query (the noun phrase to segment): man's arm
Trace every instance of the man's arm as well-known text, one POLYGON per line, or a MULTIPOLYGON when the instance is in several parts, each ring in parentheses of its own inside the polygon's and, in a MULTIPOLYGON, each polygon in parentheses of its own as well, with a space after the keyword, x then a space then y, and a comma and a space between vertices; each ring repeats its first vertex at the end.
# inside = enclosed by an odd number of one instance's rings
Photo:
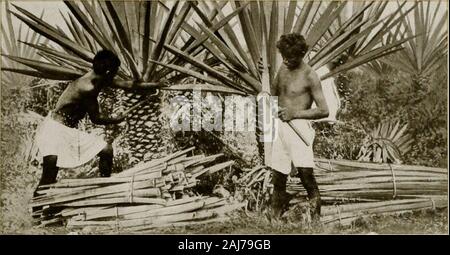
POLYGON ((117 79, 114 79, 111 85, 111 87, 115 88, 119 88, 125 90, 131 91, 132 90, 144 90, 153 89, 166 86, 168 85, 166 83, 156 82, 149 82, 129 81, 120 80, 116 78, 117 79))
POLYGON ((293 118, 306 119, 319 119, 328 117, 329 111, 324 94, 323 93, 322 87, 319 76, 315 72, 311 72, 311 73, 307 78, 311 85, 310 90, 311 88, 311 94, 314 101, 317 107, 313 109, 302 110, 297 113, 293 118))
POLYGON ((99 109, 99 105, 97 99, 95 98, 91 98, 93 99, 87 100, 86 99, 85 104, 90 120, 95 124, 100 125, 117 124, 123 121, 124 120, 124 116, 115 118, 111 117, 104 116, 104 115, 100 113, 99 109))
POLYGON ((271 83, 270 92, 272 96, 278 96, 278 89, 279 79, 279 75, 280 71, 278 71, 274 79, 272 85, 271 83))

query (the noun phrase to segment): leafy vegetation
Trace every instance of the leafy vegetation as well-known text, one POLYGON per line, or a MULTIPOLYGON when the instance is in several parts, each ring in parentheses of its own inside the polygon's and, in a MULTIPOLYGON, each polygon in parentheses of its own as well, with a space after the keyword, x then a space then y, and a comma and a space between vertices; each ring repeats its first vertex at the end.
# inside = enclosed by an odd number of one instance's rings
MULTIPOLYGON (((410 140, 410 147, 405 145, 405 150, 400 151, 400 158, 403 164, 421 165, 441 167, 447 167, 447 108, 446 99, 447 92, 445 63, 438 73, 431 81, 431 89, 428 93, 420 94, 414 86, 408 76, 397 70, 392 70, 384 80, 376 76, 369 76, 364 72, 350 72, 338 80, 344 91, 350 91, 350 96, 343 96, 344 103, 336 124, 316 123, 317 134, 315 145, 315 155, 326 158, 359 160, 361 147, 368 147, 370 139, 377 135, 370 135, 372 129, 376 131, 380 123, 401 123, 399 127, 408 124, 404 132, 405 140, 410 140)), ((369 162, 374 158, 368 158, 369 162)))
POLYGON ((430 85, 430 79, 442 64, 446 57, 448 49, 448 32, 446 28, 448 13, 447 9, 443 14, 439 14, 440 8, 444 8, 445 3, 441 1, 436 2, 430 1, 419 1, 417 8, 414 8, 413 15, 407 15, 400 25, 399 30, 403 30, 403 34, 415 37, 404 44, 405 49, 394 55, 383 59, 383 62, 412 76, 413 81, 418 89, 428 90, 430 85), (434 3, 434 8, 431 7, 434 3))
MULTIPOLYGON (((201 24, 197 24, 200 31, 187 30, 191 35, 200 37, 204 33, 204 46, 226 69, 241 81, 239 85, 214 69, 206 67, 204 63, 191 55, 189 49, 181 50, 169 45, 165 45, 166 49, 176 56, 203 70, 226 85, 246 93, 258 94, 263 88, 262 79, 264 74, 259 73, 258 67, 262 61, 265 69, 268 73, 268 83, 273 80, 281 64, 281 59, 276 49, 275 44, 281 34, 291 32, 298 32, 304 35, 310 47, 307 57, 309 63, 314 69, 318 69, 330 63, 343 54, 351 52, 351 57, 338 68, 323 74, 322 80, 332 76, 399 50, 402 43, 410 38, 392 39, 387 43, 383 44, 391 28, 399 24, 402 19, 412 8, 392 13, 379 20, 386 7, 386 2, 381 4, 372 2, 365 4, 350 17, 332 31, 328 28, 340 20, 340 15, 347 2, 332 2, 327 5, 321 2, 256 2, 252 1, 244 4, 237 1, 230 4, 234 11, 239 13, 236 25, 225 24, 221 30, 215 31, 201 24), (236 40, 243 37, 244 42, 236 40), (363 32, 357 33, 361 28, 363 32)), ((226 17, 216 2, 202 2, 199 8, 194 9, 199 16, 205 16, 209 13, 218 12, 217 18, 226 17)))
POLYGON ((400 122, 398 120, 396 123, 388 122, 381 122, 375 129, 370 132, 360 150, 360 156, 358 159, 362 161, 370 161, 378 163, 392 163, 401 164, 401 155, 405 154, 411 150, 411 145, 413 141, 410 135, 404 132, 408 129, 408 125, 400 126, 400 122))
MULTIPOLYGON (((2 67, 2 129, 1 201, 2 231, 10 233, 41 231, 32 229, 27 205, 41 168, 27 161, 36 123, 18 117, 28 109, 44 115, 52 108, 56 97, 64 86, 59 80, 72 80, 89 69, 89 61, 99 48, 108 48, 119 54, 123 64, 120 74, 121 79, 129 81, 137 79, 144 83, 155 84, 160 80, 181 81, 187 84, 172 85, 175 90, 188 90, 202 85, 199 81, 215 85, 207 87, 215 91, 240 94, 256 94, 272 80, 281 62, 274 46, 276 40, 283 32, 296 31, 303 33, 312 46, 309 55, 310 64, 317 70, 339 59, 344 60, 338 68, 327 71, 322 78, 335 75, 343 103, 337 124, 315 123, 317 135, 315 145, 316 156, 325 158, 395 162, 420 165, 447 167, 447 73, 446 58, 447 32, 442 24, 447 22, 438 18, 425 1, 407 9, 402 2, 398 11, 384 16, 387 2, 367 2, 354 9, 347 19, 341 15, 347 2, 258 2, 174 2, 170 5, 155 1, 126 4, 119 2, 85 1, 79 3, 65 2, 71 12, 64 15, 69 32, 51 26, 36 15, 20 8, 10 12, 35 31, 23 38, 21 33, 1 28, 9 46, 1 52, 13 61, 2 67), (7 89, 6 83, 34 88, 20 91, 7 89), (22 74, 58 81, 54 83, 47 80, 24 80, 22 74), (417 76, 428 78, 417 87, 417 76), (42 36, 53 43, 43 43, 42 36), (26 43, 16 45, 16 38, 26 43), (192 17, 196 24, 185 22, 192 17), (231 7, 230 12, 225 12, 225 6, 231 7), (262 62, 263 72, 259 70, 262 62)), ((241 217, 226 224, 159 230, 154 232, 177 233, 316 233, 446 233, 446 212, 374 217, 359 221, 349 228, 311 229, 297 223, 269 223, 258 217, 241 217)), ((210 153, 224 151, 227 157, 234 157, 236 153, 245 160, 239 166, 259 164, 254 134, 203 132, 174 134, 178 144, 174 146, 200 145, 200 150, 210 153)), ((136 115, 129 127, 107 128, 105 132, 118 138, 126 131, 147 150, 151 144, 162 144, 161 139, 173 139, 170 132, 152 141, 142 141, 139 129, 151 129, 144 125, 156 116, 165 115, 165 98, 136 115)), ((118 93, 109 91, 101 96, 108 112, 117 107, 139 101, 142 95, 118 93)), ((63 173, 62 176, 90 176, 96 165, 94 161, 88 166, 63 173)), ((129 159, 125 156, 115 162, 121 162, 115 172, 129 164, 129 159)), ((214 184, 218 179, 228 180, 231 176, 214 176, 214 184)), ((95 127, 84 121, 83 127, 90 129, 95 127)), ((11 14, 7 12, 8 21, 7 26, 11 25, 11 14)), ((155 130, 162 127, 161 123, 150 128, 155 130)), ((211 180, 203 188, 211 189, 211 180)), ((66 231, 49 229, 58 232, 66 231)))
MULTIPOLYGON (((1 52, 4 54, 16 56, 28 59, 33 59, 38 60, 40 57, 35 49, 24 44, 17 44, 18 41, 35 44, 42 43, 40 42, 46 43, 47 40, 43 40, 42 36, 35 33, 29 28, 25 34, 23 33, 23 24, 21 23, 17 31, 14 29, 12 16, 10 12, 10 6, 9 1, 4 1, 2 4, 2 11, 5 10, 5 23, 2 22, 1 29, 3 35, 1 52)), ((33 77, 28 76, 17 73, 3 72, 1 82, 2 87, 15 88, 19 88, 21 85, 30 83, 32 81, 33 77)), ((2 61, 2 70, 11 70, 19 68, 20 64, 8 61, 2 61)), ((24 72, 28 72, 32 70, 29 68, 24 70, 24 72)), ((40 16, 42 19, 43 13, 40 16)), ((4 57, 2 60, 6 60, 4 57)))

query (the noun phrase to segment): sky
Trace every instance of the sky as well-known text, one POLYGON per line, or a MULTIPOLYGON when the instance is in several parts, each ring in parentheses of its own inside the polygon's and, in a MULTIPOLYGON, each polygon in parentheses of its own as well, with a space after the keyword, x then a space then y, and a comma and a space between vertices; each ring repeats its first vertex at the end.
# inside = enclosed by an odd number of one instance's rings
MULTIPOLYGON (((36 15, 39 15, 44 9, 45 11, 44 16, 44 20, 53 25, 59 24, 64 24, 64 22, 60 15, 59 11, 66 12, 68 10, 65 5, 62 1, 33 1, 27 0, 29 1, 10 1, 10 3, 16 5, 25 9, 31 12, 36 15)), ((4 3, 2 3, 2 23, 4 19, 4 3)), ((16 19, 14 19, 16 25, 20 22, 16 19)))

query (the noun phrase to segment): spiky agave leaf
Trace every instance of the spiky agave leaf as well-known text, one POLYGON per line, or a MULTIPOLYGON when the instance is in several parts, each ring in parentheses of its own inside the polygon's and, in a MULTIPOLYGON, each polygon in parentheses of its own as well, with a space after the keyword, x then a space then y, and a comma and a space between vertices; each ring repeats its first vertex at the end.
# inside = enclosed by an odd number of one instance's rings
POLYGON ((386 77, 386 75, 390 74, 393 68, 389 65, 388 65, 384 62, 378 59, 376 60, 374 60, 362 66, 362 69, 372 74, 373 77, 379 78, 386 77))
MULTIPOLYGON (((351 16, 348 23, 344 23, 345 29, 339 30, 335 33, 311 60, 311 65, 315 68, 319 68, 331 62, 342 54, 347 54, 348 58, 342 66, 322 76, 322 80, 331 76, 362 65, 369 62, 400 50, 403 43, 411 39, 410 37, 393 39, 387 43, 385 39, 390 35, 391 28, 400 22, 413 8, 410 8, 405 11, 401 11, 404 6, 404 2, 399 9, 383 18, 379 18, 384 10, 383 6, 376 6, 376 8, 363 8, 351 16), (320 55, 320 52, 328 51, 329 53, 320 55), (333 44, 329 42, 339 42, 333 44)), ((374 4, 369 2, 368 5, 374 4)))
MULTIPOLYGON (((188 23, 184 23, 182 26, 183 30, 191 37, 187 41, 181 48, 181 51, 192 57, 195 57, 202 53, 205 48, 209 51, 215 53, 219 52, 211 43, 207 42, 208 36, 197 32, 195 28, 188 23)), ((229 15, 220 17, 219 21, 215 22, 211 22, 220 14, 219 12, 224 6, 224 4, 217 4, 217 9, 212 11, 209 15, 199 15, 202 13, 197 9, 199 8, 195 9, 198 15, 202 16, 202 20, 212 20, 205 22, 210 31, 215 33, 221 28, 228 25, 228 22, 238 14, 245 6, 242 7, 235 10, 231 13, 229 15)), ((169 63, 179 65, 186 64, 182 57, 176 54, 172 59, 169 60, 169 63)), ((174 70, 162 69, 160 76, 163 75, 164 76, 169 74, 174 70)), ((206 62, 216 62, 207 60, 206 62)), ((206 64, 209 66, 212 66, 208 63, 206 64)))
MULTIPOLYGON (((209 50, 232 73, 236 70, 244 70, 251 80, 261 83, 261 74, 254 71, 261 61, 261 56, 267 56, 271 82, 281 64, 281 60, 276 51, 275 42, 284 31, 299 32, 304 34, 312 49, 306 58, 314 69, 318 69, 351 50, 351 57, 339 68, 323 74, 322 80, 334 75, 362 65, 388 54, 394 53, 400 49, 402 44, 411 38, 396 38, 386 43, 386 38, 389 34, 391 28, 400 22, 412 9, 400 11, 400 9, 381 18, 385 6, 381 4, 372 9, 373 2, 366 3, 348 19, 341 21, 341 26, 336 28, 334 32, 328 28, 338 20, 342 19, 341 14, 347 2, 332 2, 327 4, 320 2, 306 2, 302 3, 282 2, 251 2, 249 6, 240 12, 237 19, 240 26, 239 28, 227 26, 214 33, 203 26, 199 26, 200 32, 209 37, 208 41, 216 47, 209 50), (261 43, 262 33, 269 35, 264 39, 267 46, 263 52, 261 43), (243 45, 237 46, 233 38, 244 38, 243 45), (299 14, 292 10, 296 7, 300 7, 299 14), (283 14, 287 12, 288 18, 283 14), (363 28, 363 32, 359 32, 363 28)), ((225 13, 212 2, 207 2, 211 9, 219 13, 218 17, 224 17, 225 13)), ((236 10, 245 3, 238 1, 234 1, 229 5, 236 10)), ((245 84, 249 84, 248 78, 244 79, 242 74, 236 74, 245 84)), ((253 85, 256 93, 261 90, 261 86, 253 85)))
POLYGON ((92 61, 94 54, 88 50, 77 44, 72 41, 66 34, 42 20, 33 14, 22 8, 15 6, 15 7, 20 13, 15 12, 11 11, 13 15, 26 24, 37 33, 38 33, 52 41, 57 43, 64 48, 69 50, 77 55, 81 58, 87 61, 92 61))
MULTIPOLYGON (((122 63, 119 75, 124 80, 139 80, 143 82, 154 81, 166 78, 175 70, 169 66, 159 66, 154 63, 161 62, 175 63, 182 66, 190 63, 179 56, 175 59, 166 53, 165 44, 172 46, 181 45, 191 53, 197 55, 206 49, 201 47, 208 37, 196 38, 192 36, 183 42, 180 35, 189 35, 189 25, 186 21, 193 13, 192 9, 197 3, 186 2, 180 6, 179 1, 175 1, 168 5, 158 1, 144 2, 133 4, 128 4, 112 1, 85 1, 81 2, 65 1, 69 11, 63 18, 69 31, 64 31, 51 25, 24 9, 16 6, 17 12, 11 12, 37 33, 47 38, 61 48, 48 47, 34 43, 26 44, 37 50, 51 64, 59 65, 63 68, 73 68, 75 73, 85 72, 95 53, 98 49, 107 48, 117 53, 122 63), (140 15, 128 15, 135 12, 140 15)), ((241 10, 236 11, 220 20, 215 19, 218 13, 216 9, 215 13, 204 17, 203 21, 210 27, 211 31, 216 31, 229 23, 227 22, 241 10)), ((56 79, 67 79, 67 74, 52 72, 52 77, 56 79)), ((31 75, 41 75, 40 70, 34 69, 38 72, 27 72, 31 75)), ((243 74, 241 78, 252 79, 243 74)), ((230 80, 227 85, 233 85, 230 80)), ((9 71, 15 71, 12 67, 9 71)), ((222 75, 215 78, 223 78, 222 75)), ((223 7, 224 3, 218 5, 223 7)), ((185 76, 174 76, 182 78, 185 76)))
MULTIPOLYGON (((40 58, 35 49, 26 45, 17 44, 17 41, 23 41, 35 44, 46 41, 41 36, 36 33, 34 33, 28 28, 27 32, 23 34, 23 26, 20 24, 17 32, 13 26, 13 18, 10 12, 10 5, 9 1, 4 1, 4 6, 2 2, 2 12, 5 11, 5 21, 7 22, 1 24, 2 41, 1 54, 33 60, 39 60, 40 58)), ((7 58, 3 58, 2 63, 2 70, 5 71, 2 75, 1 82, 3 86, 10 88, 15 88, 31 82, 31 78, 28 74, 34 73, 30 68, 15 62, 7 58)), ((45 14, 42 12, 40 18, 45 14)))
POLYGON ((83 75, 83 73, 76 70, 73 70, 68 68, 53 64, 50 64, 45 62, 32 60, 13 56, 5 55, 1 55, 16 62, 32 68, 42 73, 48 73, 56 76, 60 75, 62 79, 68 80, 69 79, 76 79, 83 75))
MULTIPOLYGON (((383 62, 391 66, 411 75, 418 80, 429 77, 438 69, 447 55, 448 36, 448 32, 446 28, 448 11, 447 9, 440 17, 439 10, 442 6, 442 1, 419 1, 412 15, 407 15, 399 26, 398 30, 403 32, 406 36, 415 37, 404 45, 404 50, 400 51, 394 56, 382 59, 383 62), (431 5, 435 5, 433 9, 431 5)), ((427 84, 422 85, 427 86, 427 84)))

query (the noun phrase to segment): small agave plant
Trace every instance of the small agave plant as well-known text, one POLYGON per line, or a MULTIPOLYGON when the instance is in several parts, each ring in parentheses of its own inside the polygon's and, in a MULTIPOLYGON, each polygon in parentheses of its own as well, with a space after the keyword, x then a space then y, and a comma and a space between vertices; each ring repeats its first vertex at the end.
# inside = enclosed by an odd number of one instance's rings
POLYGON ((402 156, 409 152, 411 149, 413 140, 411 135, 407 133, 408 124, 402 126, 399 121, 395 122, 389 121, 381 123, 373 130, 368 134, 360 150, 358 157, 358 161, 363 161, 381 163, 389 163, 402 164, 402 156))

